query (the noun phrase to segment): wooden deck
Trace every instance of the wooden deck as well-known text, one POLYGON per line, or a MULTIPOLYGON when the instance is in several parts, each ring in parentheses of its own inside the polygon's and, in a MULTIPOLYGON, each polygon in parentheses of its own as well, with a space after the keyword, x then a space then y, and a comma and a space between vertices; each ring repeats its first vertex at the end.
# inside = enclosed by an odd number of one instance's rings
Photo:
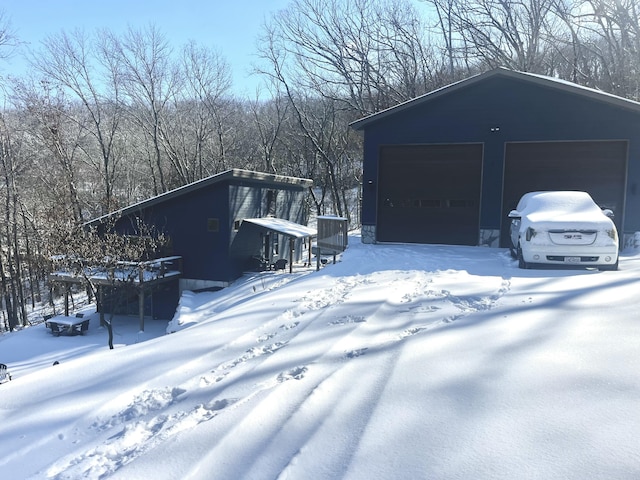
MULTIPOLYGON (((119 261, 111 268, 84 266, 73 269, 62 269, 52 272, 48 277, 50 282, 64 285, 65 307, 64 315, 69 317, 69 284, 85 284, 90 283, 97 288, 99 304, 103 304, 104 287, 134 287, 138 289, 139 305, 140 329, 144 331, 144 302, 145 292, 152 291, 152 287, 161 283, 177 280, 182 274, 182 256, 170 256, 143 262, 131 262, 119 261)), ((101 308, 101 324, 104 320, 103 312, 101 308)))

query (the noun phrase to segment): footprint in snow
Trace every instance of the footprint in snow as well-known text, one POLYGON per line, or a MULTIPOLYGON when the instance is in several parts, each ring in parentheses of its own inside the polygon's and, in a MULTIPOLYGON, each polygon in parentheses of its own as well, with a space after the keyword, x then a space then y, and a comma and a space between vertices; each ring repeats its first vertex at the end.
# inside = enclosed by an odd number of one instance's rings
POLYGON ((364 355, 368 348, 362 348, 360 349, 353 350, 345 353, 345 357, 350 359, 359 357, 360 356, 364 355))
POLYGON ((297 321, 289 324, 284 324, 279 327, 281 329, 286 330, 290 330, 297 327, 298 326, 300 322, 297 321))
POLYGON ((403 339, 417 334, 421 332, 427 328, 428 327, 421 326, 419 327, 415 327, 404 330, 400 335, 400 339, 403 339))
POLYGON ((259 337, 258 337, 257 341, 258 343, 262 343, 276 336, 277 333, 273 332, 267 334, 265 334, 259 337))
POLYGON ((366 322, 366 318, 362 316, 358 316, 349 315, 342 317, 330 322, 329 321, 329 325, 342 325, 356 323, 362 323, 366 322))
POLYGON ((282 383, 286 381, 294 379, 298 380, 302 379, 307 371, 308 370, 306 366, 299 366, 285 372, 280 373, 277 378, 278 383, 282 383))

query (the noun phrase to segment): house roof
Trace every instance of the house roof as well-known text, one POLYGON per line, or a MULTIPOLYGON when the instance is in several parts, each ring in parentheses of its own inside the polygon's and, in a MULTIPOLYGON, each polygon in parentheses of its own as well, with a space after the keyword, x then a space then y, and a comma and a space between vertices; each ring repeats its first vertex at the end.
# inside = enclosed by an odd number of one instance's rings
POLYGON ((303 188, 307 188, 313 185, 313 181, 309 179, 264 173, 239 169, 232 169, 194 182, 161 194, 131 205, 86 222, 85 225, 89 225, 98 224, 110 217, 127 215, 166 201, 212 185, 228 181, 244 181, 263 182, 270 185, 277 186, 297 186, 303 188))
POLYGON ((315 229, 280 218, 268 217, 258 218, 244 219, 243 222, 247 222, 291 237, 298 238, 312 237, 317 235, 317 231, 315 229))
POLYGON ((435 90, 395 106, 352 122, 350 126, 357 130, 362 130, 371 124, 389 116, 394 115, 465 88, 493 77, 511 78, 542 86, 556 89, 566 92, 605 102, 615 106, 633 110, 640 113, 640 103, 625 98, 556 78, 525 72, 514 71, 502 67, 476 75, 435 90))

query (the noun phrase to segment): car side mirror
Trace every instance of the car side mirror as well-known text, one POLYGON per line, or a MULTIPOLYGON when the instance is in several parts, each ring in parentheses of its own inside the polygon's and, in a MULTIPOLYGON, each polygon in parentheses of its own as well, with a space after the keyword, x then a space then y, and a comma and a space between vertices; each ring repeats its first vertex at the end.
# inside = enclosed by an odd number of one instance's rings
POLYGON ((606 208, 602 210, 603 214, 608 217, 608 218, 613 219, 615 215, 611 209, 606 208))
POLYGON ((521 218, 521 214, 516 210, 513 210, 509 212, 508 217, 512 219, 516 219, 521 218))

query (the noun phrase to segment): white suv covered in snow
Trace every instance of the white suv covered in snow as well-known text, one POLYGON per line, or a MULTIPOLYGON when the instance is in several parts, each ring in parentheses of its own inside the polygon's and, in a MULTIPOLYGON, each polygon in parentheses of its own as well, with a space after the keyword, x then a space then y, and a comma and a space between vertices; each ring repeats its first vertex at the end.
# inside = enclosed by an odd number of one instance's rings
POLYGON ((612 218, 614 214, 609 210, 603 210, 597 206, 588 193, 576 191, 547 191, 526 193, 520 200, 516 208, 509 213, 510 224, 511 254, 518 259, 520 268, 528 268, 533 264, 593 266, 603 270, 616 270, 618 266, 619 245, 618 234, 612 218))

